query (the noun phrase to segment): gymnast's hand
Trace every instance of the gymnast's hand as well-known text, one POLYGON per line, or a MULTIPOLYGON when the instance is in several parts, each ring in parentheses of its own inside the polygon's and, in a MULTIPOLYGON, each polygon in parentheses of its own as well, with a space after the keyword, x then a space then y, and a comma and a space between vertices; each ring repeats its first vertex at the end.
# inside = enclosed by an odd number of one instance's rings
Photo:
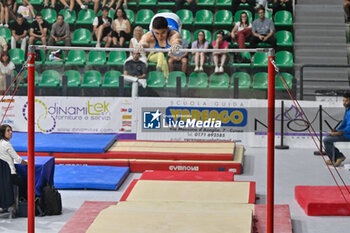
POLYGON ((144 47, 140 44, 136 45, 134 48, 134 52, 139 53, 144 53, 144 47))
POLYGON ((175 54, 179 53, 179 51, 182 47, 182 46, 178 44, 173 44, 175 45, 171 46, 170 51, 170 53, 174 54, 175 52, 175 54))

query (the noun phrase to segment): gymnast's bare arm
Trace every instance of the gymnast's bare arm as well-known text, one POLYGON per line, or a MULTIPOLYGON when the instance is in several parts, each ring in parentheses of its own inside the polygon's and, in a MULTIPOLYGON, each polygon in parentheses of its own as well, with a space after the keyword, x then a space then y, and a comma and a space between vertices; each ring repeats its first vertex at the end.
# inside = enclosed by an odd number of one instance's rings
POLYGON ((177 44, 177 45, 181 45, 182 43, 182 38, 181 34, 177 31, 176 30, 172 30, 170 33, 169 37, 168 41, 169 39, 169 45, 173 46, 177 44))
POLYGON ((147 32, 147 33, 143 35, 140 41, 140 45, 141 44, 143 48, 150 48, 154 47, 156 42, 154 37, 152 33, 153 32, 147 32))

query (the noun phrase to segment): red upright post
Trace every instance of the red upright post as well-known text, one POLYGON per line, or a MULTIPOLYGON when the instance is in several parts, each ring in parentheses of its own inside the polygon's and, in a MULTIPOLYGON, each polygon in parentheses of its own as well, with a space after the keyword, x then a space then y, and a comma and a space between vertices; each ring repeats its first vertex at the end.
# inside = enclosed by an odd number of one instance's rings
POLYGON ((34 140, 35 122, 34 115, 35 99, 34 101, 35 95, 35 49, 33 46, 29 46, 28 56, 30 59, 28 63, 28 233, 34 233, 35 229, 35 194, 34 190, 35 184, 34 153, 34 140))
POLYGON ((275 72, 274 67, 271 60, 275 61, 275 53, 274 49, 270 49, 268 56, 268 134, 267 157, 267 233, 274 233, 274 158, 275 136, 275 103, 275 72))

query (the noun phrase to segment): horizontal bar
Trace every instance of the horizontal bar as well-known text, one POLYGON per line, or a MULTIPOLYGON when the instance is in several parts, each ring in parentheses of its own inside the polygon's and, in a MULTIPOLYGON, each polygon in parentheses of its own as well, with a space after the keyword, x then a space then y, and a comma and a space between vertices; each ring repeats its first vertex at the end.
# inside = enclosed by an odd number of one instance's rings
MULTIPOLYGON (((56 50, 60 49, 65 50, 75 50, 94 51, 123 51, 130 52, 134 51, 134 48, 107 48, 85 47, 77 47, 55 46, 35 45, 29 45, 35 48, 33 49, 50 50, 56 50)), ((255 49, 180 49, 179 52, 267 52, 272 48, 257 48, 255 49)), ((146 52, 168 52, 171 50, 170 49, 148 48, 144 48, 145 53, 146 52)))

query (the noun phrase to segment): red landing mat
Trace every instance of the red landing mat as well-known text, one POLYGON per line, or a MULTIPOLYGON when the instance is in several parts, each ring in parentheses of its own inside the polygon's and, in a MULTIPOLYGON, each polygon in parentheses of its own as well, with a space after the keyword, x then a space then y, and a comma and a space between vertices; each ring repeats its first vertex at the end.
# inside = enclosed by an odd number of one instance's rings
MULTIPOLYGON (((288 205, 275 205, 274 208, 274 232, 277 233, 292 233, 292 229, 290 212, 289 207, 288 205)), ((267 206, 265 205, 255 205, 254 218, 255 216, 254 232, 257 233, 266 233, 266 216, 267 206)))
MULTIPOLYGON (((249 199, 248 203, 250 204, 254 204, 255 203, 256 195, 256 182, 250 182, 249 199)), ((132 190, 136 184, 139 179, 134 179, 129 185, 120 199, 120 201, 126 201, 128 197, 132 191, 132 190)), ((239 180, 238 182, 240 182, 239 180)))
POLYGON ((202 171, 157 171, 150 170, 143 172, 143 173, 140 179, 141 180, 166 180, 187 181, 233 181, 234 179, 234 173, 232 172, 224 172, 208 171, 210 172, 202 171))
POLYGON ((86 201, 63 227, 59 232, 60 233, 85 233, 94 220, 101 211, 111 205, 117 204, 117 202, 101 202, 103 201, 96 202, 90 201, 86 201))
MULTIPOLYGON (((347 201, 345 201, 341 193, 341 192, 337 186, 295 186, 295 198, 299 204, 304 210, 307 215, 312 216, 350 216, 350 195, 344 186, 341 187, 347 201)), ((347 186, 349 190, 350 190, 350 186, 347 186)))

